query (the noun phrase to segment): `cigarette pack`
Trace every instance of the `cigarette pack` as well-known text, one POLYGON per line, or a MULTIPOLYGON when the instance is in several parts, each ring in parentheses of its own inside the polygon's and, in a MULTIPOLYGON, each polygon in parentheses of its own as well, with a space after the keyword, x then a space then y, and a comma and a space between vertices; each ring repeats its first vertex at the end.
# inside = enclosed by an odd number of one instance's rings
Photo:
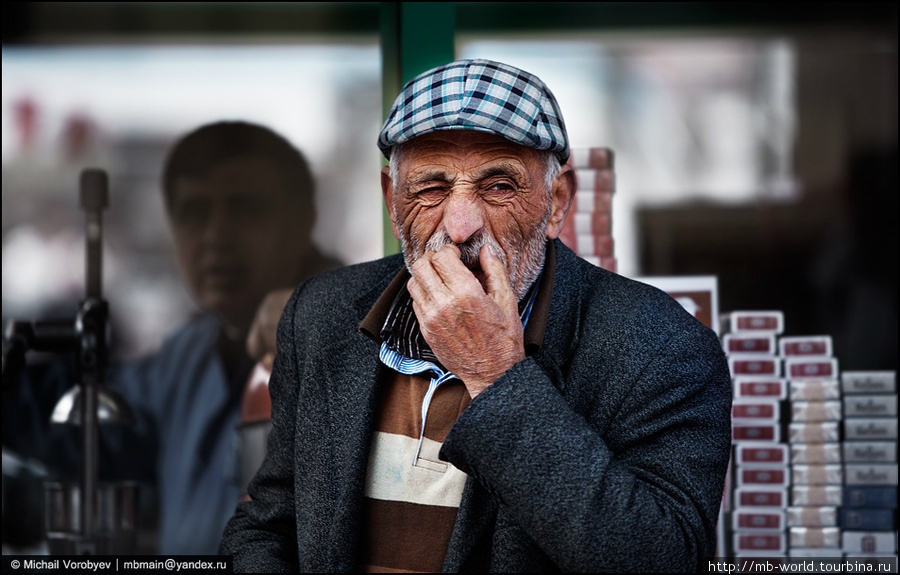
POLYGON ((789 463, 789 445, 782 443, 741 443, 735 445, 736 453, 735 461, 738 465, 781 465, 789 463))
POLYGON ((845 530, 842 534, 842 551, 849 553, 894 553, 897 549, 897 534, 890 532, 851 531, 845 530))
POLYGON ((782 333, 784 329, 784 315, 782 311, 735 311, 730 313, 727 319, 730 333, 747 331, 758 332, 770 332, 778 335, 782 333))
POLYGON ((779 354, 784 357, 805 356, 832 356, 832 336, 824 335, 822 336, 788 337, 783 337, 779 339, 779 354))
POLYGON ((791 402, 791 420, 797 422, 810 422, 837 421, 841 419, 842 406, 840 401, 834 400, 828 400, 826 401, 795 401, 791 402))
POLYGON ((887 531, 896 529, 895 512, 893 509, 845 507, 841 509, 841 525, 843 529, 861 531, 887 531))
POLYGON ((785 510, 782 508, 742 508, 735 510, 732 514, 732 528, 736 531, 783 531, 785 527, 785 510))
POLYGON ((844 420, 844 439, 849 440, 880 441, 896 441, 898 437, 898 420, 895 418, 848 418, 844 420))
POLYGON ((787 487, 790 483, 790 475, 788 467, 785 466, 781 467, 745 467, 737 468, 737 482, 738 486, 774 487, 787 487))
POLYGON ((847 371, 841 374, 842 387, 845 394, 855 394, 860 393, 864 394, 881 393, 896 393, 897 389, 896 384, 896 372, 892 371, 847 371))
POLYGON ((568 163, 572 165, 574 169, 612 169, 614 164, 614 152, 608 148, 602 147, 576 147, 571 149, 570 155, 568 163))
POLYGON ((849 395, 843 398, 844 406, 844 413, 846 417, 896 417, 898 413, 897 409, 898 405, 898 399, 897 395, 891 394, 880 394, 876 395, 866 394, 864 395, 849 395))
POLYGON ((812 507, 827 506, 841 506, 843 499, 843 488, 838 485, 794 485, 791 489, 791 504, 794 506, 808 506, 812 507))
POLYGON ((595 190, 607 192, 612 192, 614 189, 614 175, 612 171, 607 169, 598 169, 583 168, 575 170, 576 184, 577 191, 586 190, 595 190))
POLYGON ((786 398, 786 380, 778 377, 767 377, 739 376, 734 378, 734 398, 767 398, 771 399, 782 400, 786 398))
POLYGON ((732 356, 728 358, 729 367, 733 378, 748 376, 758 376, 781 377, 782 364, 780 359, 774 356, 768 355, 742 355, 738 356, 732 356))
POLYGON ((612 205, 612 192, 608 191, 590 190, 585 189, 576 191, 574 204, 571 209, 577 212, 595 212, 611 213, 612 205))
POLYGON ((843 481, 843 469, 841 465, 837 464, 811 465, 802 464, 792 465, 792 483, 798 485, 840 485, 843 481))
POLYGON ((780 442, 780 426, 776 423, 758 423, 732 422, 732 437, 735 442, 745 441, 768 442, 780 442))
POLYGON ((791 445, 790 453, 791 455, 791 463, 796 464, 832 464, 841 462, 841 444, 836 442, 829 443, 795 443, 791 445))
POLYGON ((744 552, 756 552, 758 551, 770 553, 777 555, 786 551, 786 537, 784 533, 735 533, 733 539, 733 545, 735 553, 744 552))
POLYGON ((777 352, 775 335, 770 333, 733 333, 725 334, 722 339, 724 351, 728 354, 754 354, 758 355, 762 354, 775 355, 777 352))
POLYGON ((789 383, 789 396, 791 400, 804 401, 821 401, 841 399, 839 380, 835 379, 812 379, 810 380, 791 380, 789 383))
POLYGON ((746 421, 755 423, 764 422, 776 422, 780 420, 779 402, 774 400, 764 399, 734 399, 732 405, 732 421, 746 421))
POLYGON ((614 255, 614 242, 612 236, 608 235, 592 234, 579 234, 575 236, 576 248, 576 252, 582 256, 590 255, 597 256, 610 256, 614 255))
POLYGON ((891 485, 896 487, 898 484, 898 468, 897 464, 864 463, 855 464, 845 464, 845 483, 848 485, 891 485))
POLYGON ((840 545, 840 528, 836 527, 791 527, 789 530, 789 543, 792 548, 813 548, 820 549, 824 548, 833 549, 839 549, 840 545))
POLYGON ((611 218, 609 213, 596 212, 578 212, 570 213, 568 220, 570 217, 575 235, 588 234, 611 235, 611 218))
MULTIPOLYGON (((819 559, 812 566, 807 562, 803 562, 812 568, 809 569, 794 566, 798 563, 793 561, 789 562, 796 573, 808 571, 813 572, 816 566, 821 566, 823 560, 828 563, 834 564, 843 561, 834 556, 839 552, 834 549, 817 549, 795 548, 789 550, 788 556, 793 559, 819 559)), ((836 572, 840 572, 838 568, 833 568, 829 571, 836 572)), ((786 568, 781 570, 786 573, 786 568)))
POLYGON ((896 509, 898 505, 898 498, 896 486, 845 486, 843 490, 843 501, 845 506, 860 508, 891 508, 896 509))
POLYGON ((792 380, 811 379, 820 379, 837 378, 839 373, 838 368, 838 360, 835 358, 805 357, 789 357, 785 358, 784 372, 786 377, 792 380))
POLYGON ((862 462, 879 463, 897 463, 897 441, 874 442, 854 441, 845 441, 843 444, 843 461, 850 463, 858 463, 862 462))
POLYGON ((834 506, 792 506, 787 509, 787 521, 789 527, 838 527, 838 509, 834 506))
POLYGON ((789 423, 789 443, 826 443, 839 441, 839 422, 833 421, 828 421, 824 422, 804 423, 789 423))
POLYGON ((745 487, 739 487, 735 489, 735 504, 740 507, 767 507, 784 508, 788 506, 787 494, 787 490, 783 488, 745 487))

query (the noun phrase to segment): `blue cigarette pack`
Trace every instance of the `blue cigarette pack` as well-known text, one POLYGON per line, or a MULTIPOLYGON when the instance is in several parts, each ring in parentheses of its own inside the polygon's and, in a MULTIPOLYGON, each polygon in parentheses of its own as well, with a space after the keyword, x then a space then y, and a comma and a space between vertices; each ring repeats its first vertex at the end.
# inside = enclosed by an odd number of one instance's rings
POLYGON ((841 511, 841 527, 846 530, 879 531, 887 531, 896 529, 896 523, 895 518, 896 514, 894 509, 864 508, 856 508, 844 507, 841 511))
POLYGON ((843 494, 843 504, 845 507, 862 508, 885 508, 896 509, 898 505, 897 486, 845 486, 843 494))

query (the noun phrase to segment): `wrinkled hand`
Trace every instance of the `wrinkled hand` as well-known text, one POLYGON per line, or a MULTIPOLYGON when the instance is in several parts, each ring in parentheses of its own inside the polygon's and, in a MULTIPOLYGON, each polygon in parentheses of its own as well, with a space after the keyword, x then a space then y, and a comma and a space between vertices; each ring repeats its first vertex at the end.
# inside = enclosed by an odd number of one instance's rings
POLYGON ((489 246, 482 247, 480 254, 481 266, 486 278, 485 287, 461 261, 459 249, 452 245, 446 245, 438 251, 425 253, 412 267, 413 276, 408 283, 408 289, 414 301, 413 308, 419 321, 423 336, 442 365, 463 381, 471 397, 476 397, 515 364, 525 358, 523 328, 519 314, 517 300, 511 288, 505 267, 489 246))
POLYGON ((247 353, 252 359, 262 362, 268 369, 272 369, 272 364, 276 350, 276 340, 277 326, 285 306, 293 292, 293 288, 271 292, 265 297, 258 308, 248 334, 246 345, 247 353))

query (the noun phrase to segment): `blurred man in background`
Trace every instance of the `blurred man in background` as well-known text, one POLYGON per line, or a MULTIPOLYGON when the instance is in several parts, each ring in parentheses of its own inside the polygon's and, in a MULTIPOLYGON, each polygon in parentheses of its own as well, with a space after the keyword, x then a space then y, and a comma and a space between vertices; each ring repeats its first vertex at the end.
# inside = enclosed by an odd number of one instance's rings
MULTIPOLYGON (((184 136, 169 153, 162 177, 166 211, 171 224, 179 267, 201 311, 173 332, 153 355, 111 368, 106 383, 123 396, 138 419, 135 426, 101 426, 100 475, 106 481, 136 480, 154 486, 158 495, 158 552, 165 554, 215 554, 223 528, 241 494, 237 430, 244 387, 259 356, 250 357, 267 340, 290 290, 308 277, 339 265, 315 248, 310 237, 315 220, 314 181, 305 157, 284 138, 265 127, 241 122, 221 122, 204 126, 184 136)), ((71 481, 77 475, 79 452, 76 429, 49 424, 49 415, 60 396, 75 384, 72 370, 59 361, 25 370, 17 382, 3 389, 3 448, 45 463, 52 477, 71 481)))

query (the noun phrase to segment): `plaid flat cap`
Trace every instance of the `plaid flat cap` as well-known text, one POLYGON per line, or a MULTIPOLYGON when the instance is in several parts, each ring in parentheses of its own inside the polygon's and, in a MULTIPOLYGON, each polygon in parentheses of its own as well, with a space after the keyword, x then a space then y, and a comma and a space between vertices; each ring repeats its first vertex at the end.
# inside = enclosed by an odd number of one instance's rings
POLYGON ((456 61, 433 69, 418 76, 406 84, 396 99, 378 138, 378 146, 386 158, 390 158, 391 147, 427 133, 449 129, 468 129, 492 133, 527 147, 554 152, 563 164, 569 157, 569 145, 567 133, 559 105, 550 90, 538 77, 509 65, 488 60, 477 59, 456 61))

